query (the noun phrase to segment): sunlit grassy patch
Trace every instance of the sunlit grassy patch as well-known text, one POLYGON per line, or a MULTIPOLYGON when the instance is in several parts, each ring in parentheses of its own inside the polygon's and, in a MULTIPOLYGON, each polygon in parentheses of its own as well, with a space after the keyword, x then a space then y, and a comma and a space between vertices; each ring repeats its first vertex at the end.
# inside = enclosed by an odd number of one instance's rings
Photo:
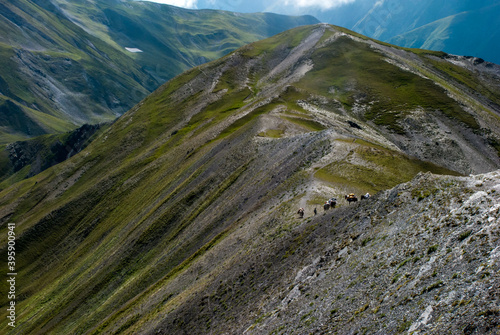
POLYGON ((280 129, 269 129, 267 130, 262 132, 258 134, 258 136, 263 137, 276 138, 280 138, 283 136, 284 132, 284 130, 280 129))
POLYGON ((420 107, 430 111, 440 111, 451 118, 455 118, 473 129, 478 129, 478 125, 474 118, 462 109, 455 100, 449 97, 443 89, 430 80, 421 77, 415 74, 401 69, 385 61, 383 55, 376 52, 367 45, 353 40, 347 37, 340 37, 333 43, 315 51, 312 57, 315 67, 304 76, 296 86, 326 96, 331 96, 331 87, 335 88, 334 97, 344 104, 347 108, 351 108, 354 102, 358 99, 371 104, 365 115, 368 120, 372 120, 378 125, 383 125, 396 132, 403 133, 402 129, 398 122, 411 110, 420 107), (360 96, 359 92, 364 92, 360 96))
POLYGON ((440 167, 428 162, 424 162, 390 150, 362 141, 358 141, 359 146, 355 149, 352 154, 356 159, 346 159, 342 161, 332 163, 318 170, 314 176, 329 183, 337 185, 353 187, 372 193, 391 188, 401 183, 409 181, 419 172, 424 172, 428 171, 439 174, 449 174, 458 175, 456 172, 440 167))
POLYGON ((282 118, 301 126, 306 129, 310 131, 320 131, 325 129, 327 128, 320 123, 313 120, 305 119, 304 118, 292 117, 282 116, 282 118))

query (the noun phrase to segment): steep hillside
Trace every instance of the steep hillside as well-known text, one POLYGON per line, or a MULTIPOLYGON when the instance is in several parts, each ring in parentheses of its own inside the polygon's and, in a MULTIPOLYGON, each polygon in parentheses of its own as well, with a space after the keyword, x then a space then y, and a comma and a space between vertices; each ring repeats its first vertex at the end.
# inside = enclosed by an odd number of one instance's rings
POLYGON ((55 124, 64 124, 64 130, 76 128, 78 124, 111 120, 123 113, 159 84, 128 56, 81 29, 67 19, 48 1, 33 2, 25 0, 15 2, 5 1, 0 2, 1 27, 0 42, 0 68, 1 98, 7 102, 2 105, 17 105, 18 112, 10 108, 10 117, 14 118, 23 111, 25 121, 15 126, 9 123, 2 123, 4 133, 27 137, 54 132, 55 124), (25 129, 31 123, 37 125, 29 130, 25 129))
POLYGON ((268 37, 298 26, 318 23, 318 20, 310 16, 288 16, 269 13, 256 13, 248 14, 210 10, 190 10, 177 7, 148 2, 119 1, 115 0, 101 0, 83 5, 79 2, 70 0, 53 0, 67 17, 82 28, 123 50, 138 49, 133 57, 136 62, 161 83, 190 68, 221 57, 243 45, 268 37))
POLYGON ((132 1, 102 0, 89 2, 45 0, 39 1, 22 0, 18 1, 0 1, 0 108, 9 110, 9 119, 0 124, 0 144, 37 135, 69 130, 85 123, 96 123, 113 119, 122 114, 167 80, 193 66, 218 58, 243 45, 275 34, 299 25, 317 23, 316 19, 309 17, 290 17, 271 14, 259 14, 237 15, 233 13, 216 11, 194 11, 146 2, 137 3, 132 1))
POLYGON ((7 296, 0 297, 1 327, 13 333, 67 334, 84 333, 166 334, 245 333, 251 334, 356 333, 393 333, 409 331, 492 333, 498 329, 498 239, 500 179, 498 172, 472 177, 449 176, 499 170, 500 98, 498 65, 432 52, 402 49, 374 41, 340 28, 322 24, 298 28, 244 47, 219 60, 193 68, 165 84, 115 122, 79 154, 27 180, 21 181, 0 192, 1 252, 6 254, 8 222, 15 223, 16 245, 16 329, 7 326, 7 296), (344 193, 377 194, 350 206, 343 199, 344 193), (325 213, 321 205, 332 196, 338 199, 338 207, 325 213), (297 208, 305 208, 305 218, 298 219, 297 208))

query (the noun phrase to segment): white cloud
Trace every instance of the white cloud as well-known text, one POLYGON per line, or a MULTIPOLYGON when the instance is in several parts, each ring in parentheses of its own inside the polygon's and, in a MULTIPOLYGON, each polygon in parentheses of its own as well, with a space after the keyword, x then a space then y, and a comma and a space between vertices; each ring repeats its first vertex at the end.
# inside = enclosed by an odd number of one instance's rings
POLYGON ((336 7, 356 1, 357 0, 285 0, 283 5, 286 5, 300 8, 313 7, 319 8, 323 10, 327 10, 336 7))
POLYGON ((146 0, 148 1, 160 3, 167 4, 179 7, 188 8, 196 8, 197 2, 199 0, 146 0))

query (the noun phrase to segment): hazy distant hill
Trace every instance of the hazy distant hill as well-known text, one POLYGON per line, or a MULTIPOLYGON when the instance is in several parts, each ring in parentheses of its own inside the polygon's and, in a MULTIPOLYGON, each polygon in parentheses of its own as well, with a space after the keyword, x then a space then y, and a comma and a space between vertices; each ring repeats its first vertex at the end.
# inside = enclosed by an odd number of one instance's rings
POLYGON ((316 19, 309 17, 290 17, 271 14, 240 14, 218 11, 200 11, 188 10, 147 2, 108 0, 87 1, 83 2, 70 0, 10 1, 2 0, 0 7, 0 144, 42 134, 66 131, 84 123, 95 123, 116 118, 126 111, 165 81, 191 67, 220 57, 240 46, 299 25, 317 23, 316 19))
POLYGON ((446 52, 462 55, 469 55, 477 57, 481 57, 487 60, 500 63, 500 22, 500 4, 497 4, 479 9, 467 11, 438 20, 413 30, 391 38, 388 41, 395 44, 407 47, 428 49, 435 50, 442 50, 446 52))
MULTIPOLYGON (((473 177, 457 177, 500 169, 500 66, 475 59, 386 45, 339 27, 320 24, 293 29, 241 48, 219 60, 195 67, 172 79, 118 119, 79 154, 31 178, 4 187, 0 194, 0 254, 7 253, 7 222, 16 223, 16 329, 7 328, 7 295, 0 295, 0 327, 12 334, 235 334, 384 333, 421 332, 494 334, 498 326, 500 190, 500 174, 495 172, 473 177), (372 193, 373 197, 348 206, 343 195, 372 193), (324 212, 324 201, 335 196, 338 207, 324 212), (301 220, 296 213, 301 206, 307 213, 301 220)), ((0 282, 4 293, 8 282, 0 282)))
MULTIPOLYGON (((250 11, 268 10, 273 11, 287 10, 292 13, 308 13, 325 22, 348 28, 367 36, 391 43, 395 43, 402 46, 422 47, 428 38, 431 42, 436 38, 440 39, 439 43, 426 43, 424 48, 461 55, 472 55, 500 65, 500 57, 496 47, 500 44, 498 33, 498 9, 484 10, 486 8, 497 4, 492 0, 464 0, 446 1, 426 0, 412 1, 390 0, 358 0, 347 3, 343 3, 330 9, 325 10, 306 2, 301 2, 302 7, 294 6, 298 2, 288 2, 289 6, 279 7, 270 6, 276 2, 267 2, 260 0, 250 2, 236 1, 221 1, 211 2, 207 0, 199 0, 197 3, 200 8, 208 8, 213 5, 223 9, 250 11), (441 20, 447 18, 445 27, 441 20), (471 13, 482 11, 484 15, 471 13), (463 39, 462 45, 458 42, 463 39)), ((323 5, 341 2, 325 1, 323 5)))
POLYGON ((407 1, 385 0, 374 4, 370 11, 351 28, 355 31, 374 38, 402 46, 428 49, 462 55, 470 55, 483 58, 491 62, 500 63, 498 48, 500 44, 499 15, 499 6, 492 1, 488 0, 475 1, 471 0, 445 1, 424 0, 420 1, 407 1))
MULTIPOLYGON (((416 29, 425 25, 449 16, 468 11, 472 11, 493 5, 490 0, 482 0, 474 1, 470 0, 442 1, 424 0, 411 2, 405 1, 385 0, 374 2, 372 7, 364 17, 355 24, 353 28, 360 33, 367 34, 371 37, 382 40, 386 40, 397 35, 416 29)), ((485 26, 491 22, 487 19, 479 22, 485 26)), ((478 22, 477 17, 474 21, 478 22)), ((490 23, 494 23, 495 20, 490 23)))

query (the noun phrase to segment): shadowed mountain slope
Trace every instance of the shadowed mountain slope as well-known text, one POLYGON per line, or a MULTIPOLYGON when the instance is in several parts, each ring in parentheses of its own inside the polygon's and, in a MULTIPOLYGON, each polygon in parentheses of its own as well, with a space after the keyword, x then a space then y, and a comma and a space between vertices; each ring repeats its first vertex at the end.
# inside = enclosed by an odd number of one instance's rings
POLYGON ((500 13, 500 3, 482 8, 468 11, 444 18, 392 38, 387 40, 391 43, 407 47, 440 50, 451 53, 462 55, 470 55, 498 63, 500 51, 499 47, 500 35, 500 24, 497 19, 500 13))
POLYGON ((7 222, 16 222, 16 329, 7 328, 6 297, 0 297, 2 327, 15 333, 240 334, 357 332, 386 333, 413 331, 491 333, 498 328, 498 238, 500 181, 498 172, 472 177, 430 175, 481 173, 499 169, 499 66, 441 53, 395 48, 336 27, 322 24, 298 28, 244 47, 219 60, 193 68, 165 84, 115 122, 80 153, 66 161, 0 192, 1 242, 3 254, 7 244, 7 222), (344 193, 379 193, 350 207, 343 199, 344 193), (324 213, 320 207, 330 197, 338 198, 338 208, 324 213), (305 207, 306 219, 297 218, 297 208, 305 207))
POLYGON ((37 1, 21 0, 17 1, 0 1, 0 112, 9 116, 0 118, 0 144, 43 134, 67 131, 85 123, 95 123, 112 120, 126 111, 167 80, 195 65, 216 59, 243 45, 300 25, 318 23, 313 17, 291 17, 272 14, 252 14, 238 15, 230 12, 189 10, 146 2, 108 0, 88 1, 41 0, 37 1))
POLYGON ((101 124, 97 125, 84 125, 81 127, 63 134, 43 135, 30 140, 16 142, 6 145, 0 147, 0 189, 4 189, 6 185, 10 185, 18 181, 35 175, 73 156, 85 148, 99 132, 106 128, 109 124, 101 124))
POLYGON ((428 0, 414 1, 382 0, 384 1, 373 1, 372 8, 359 20, 354 24, 348 24, 349 20, 341 19, 334 22, 339 25, 347 27, 359 33, 387 42, 401 46, 443 51, 459 55, 470 55, 482 58, 495 63, 500 63, 498 52, 499 36, 498 17, 499 5, 493 1, 487 0, 461 0, 445 2, 428 0))

